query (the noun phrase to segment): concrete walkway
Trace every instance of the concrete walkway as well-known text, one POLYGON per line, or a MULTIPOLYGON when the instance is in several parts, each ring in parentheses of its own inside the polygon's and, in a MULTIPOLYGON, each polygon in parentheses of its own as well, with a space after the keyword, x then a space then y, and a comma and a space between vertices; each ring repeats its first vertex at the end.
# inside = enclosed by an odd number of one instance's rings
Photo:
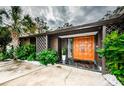
POLYGON ((95 72, 79 69, 72 67, 60 65, 53 65, 55 66, 50 66, 43 68, 45 69, 40 69, 27 75, 16 79, 5 83, 2 85, 7 86, 37 86, 54 85, 73 85, 90 86, 110 86, 110 84, 105 80, 101 74, 102 73, 95 72))

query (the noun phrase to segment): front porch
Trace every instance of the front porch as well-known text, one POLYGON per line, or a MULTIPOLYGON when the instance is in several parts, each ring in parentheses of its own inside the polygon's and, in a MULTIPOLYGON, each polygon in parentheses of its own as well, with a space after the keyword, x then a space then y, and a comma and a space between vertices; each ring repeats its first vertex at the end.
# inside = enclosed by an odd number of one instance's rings
POLYGON ((99 59, 98 54, 96 52, 96 48, 101 47, 102 47, 103 31, 103 27, 101 26, 97 26, 95 27, 86 28, 82 29, 79 29, 75 31, 68 31, 64 33, 61 33, 48 36, 48 41, 50 41, 49 45, 49 49, 50 48, 57 50, 59 55, 60 60, 59 63, 61 64, 65 64, 71 66, 73 66, 79 68, 95 71, 101 72, 104 69, 102 68, 104 64, 102 64, 102 59, 99 59), (62 54, 63 56, 62 50, 65 49, 66 49, 66 57, 64 61, 63 63, 62 54))
POLYGON ((60 47, 61 51, 60 49, 61 53, 60 58, 61 58, 60 63, 72 66, 77 66, 75 67, 80 68, 96 71, 100 71, 102 70, 98 67, 101 67, 101 63, 99 62, 98 61, 97 53, 95 52, 96 48, 99 45, 96 45, 96 44, 98 40, 97 36, 98 32, 92 32, 90 33, 85 33, 81 34, 69 35, 59 36, 59 37, 61 40, 60 45, 61 45, 60 47), (63 55, 62 50, 65 49, 66 49, 66 54, 65 63, 63 63, 63 55))

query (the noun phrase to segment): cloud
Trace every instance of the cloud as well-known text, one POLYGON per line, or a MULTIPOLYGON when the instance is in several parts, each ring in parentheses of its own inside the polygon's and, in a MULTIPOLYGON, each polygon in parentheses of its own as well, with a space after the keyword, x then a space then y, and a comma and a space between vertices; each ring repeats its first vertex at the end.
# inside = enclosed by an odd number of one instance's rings
POLYGON ((112 11, 117 7, 113 7, 99 6, 82 6, 84 7, 80 7, 77 11, 74 12, 78 15, 74 15, 72 20, 71 21, 72 24, 76 24, 75 25, 88 23, 96 21, 102 18, 107 12, 107 11, 111 10, 112 11))
POLYGON ((35 16, 41 16, 46 22, 47 20, 48 25, 52 28, 58 28, 56 27, 61 26, 65 23, 68 22, 74 25, 76 25, 88 23, 96 21, 102 18, 107 12, 107 11, 111 10, 112 11, 117 7, 109 6, 111 7, 107 6, 47 6, 49 7, 45 6, 41 6, 37 7, 38 6, 34 7, 30 7, 31 11, 32 9, 32 14, 35 16))
MULTIPOLYGON (((41 18, 43 19, 47 22, 51 29, 52 28, 58 28, 56 27, 61 26, 66 22, 68 22, 74 25, 76 25, 88 23, 96 21, 102 18, 107 12, 107 11, 111 10, 112 11, 117 7, 113 6, 23 6, 22 8, 24 11, 23 15, 24 14, 30 14, 33 18, 39 16, 43 17, 41 18)), ((3 8, 2 6, 1 8, 3 8)))

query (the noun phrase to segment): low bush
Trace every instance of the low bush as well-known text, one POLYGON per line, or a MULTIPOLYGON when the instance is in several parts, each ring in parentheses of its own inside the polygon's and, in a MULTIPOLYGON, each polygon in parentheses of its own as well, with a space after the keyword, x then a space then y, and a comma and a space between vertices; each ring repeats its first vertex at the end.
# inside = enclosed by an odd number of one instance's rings
POLYGON ((49 50, 44 50, 40 52, 37 56, 37 60, 42 64, 46 65, 50 64, 54 65, 58 60, 58 55, 56 51, 55 50, 47 49, 49 50))
POLYGON ((100 57, 105 57, 106 59, 106 65, 108 69, 108 71, 115 75, 120 82, 124 85, 124 35, 123 33, 121 34, 118 33, 118 31, 113 31, 112 33, 107 35, 105 38, 103 44, 104 42, 105 47, 103 48, 97 49, 97 51, 100 57))
POLYGON ((32 61, 36 59, 36 55, 37 54, 33 53, 30 55, 29 56, 27 59, 28 61, 32 61))
POLYGON ((4 53, 0 52, 0 61, 1 61, 5 60, 5 56, 4 53))
POLYGON ((35 45, 29 44, 27 45, 23 45, 17 48, 15 51, 17 58, 23 60, 35 60, 35 45))
POLYGON ((4 60, 9 58, 9 54, 6 52, 0 52, 0 61, 4 61, 4 60))

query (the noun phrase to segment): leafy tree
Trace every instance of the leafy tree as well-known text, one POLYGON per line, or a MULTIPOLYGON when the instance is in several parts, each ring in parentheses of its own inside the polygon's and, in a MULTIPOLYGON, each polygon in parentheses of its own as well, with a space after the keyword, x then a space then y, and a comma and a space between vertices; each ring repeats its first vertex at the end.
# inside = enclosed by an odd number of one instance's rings
POLYGON ((57 29, 61 29, 66 28, 73 26, 72 24, 68 23, 64 23, 62 26, 57 28, 57 29))
POLYGON ((48 30, 50 28, 47 26, 47 22, 46 22, 40 17, 36 17, 35 20, 37 24, 39 34, 40 33, 41 33, 48 30))
POLYGON ((99 21, 108 19, 113 18, 119 15, 124 14, 124 6, 119 6, 113 11, 107 11, 107 12, 103 17, 103 18, 99 20, 99 21))
POLYGON ((65 24, 64 22, 63 27, 68 27, 72 26, 72 24, 66 23, 65 24))
POLYGON ((6 49, 6 45, 11 41, 10 31, 9 33, 8 28, 4 27, 0 27, 0 44, 1 48, 3 48, 2 52, 3 51, 7 50, 6 49))
POLYGON ((124 10, 124 6, 118 6, 113 12, 113 14, 118 14, 124 10))

